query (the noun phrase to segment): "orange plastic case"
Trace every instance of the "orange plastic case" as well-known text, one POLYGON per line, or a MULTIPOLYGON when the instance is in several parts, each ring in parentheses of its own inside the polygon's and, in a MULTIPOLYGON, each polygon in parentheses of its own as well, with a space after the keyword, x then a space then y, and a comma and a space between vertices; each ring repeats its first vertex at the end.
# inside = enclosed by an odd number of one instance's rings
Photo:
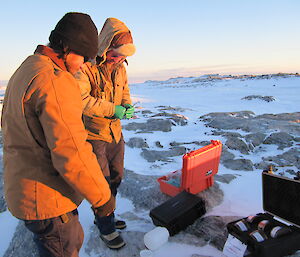
POLYGON ((204 190, 213 185, 214 181, 214 175, 218 172, 218 168, 222 149, 222 145, 221 141, 217 140, 211 140, 211 144, 208 145, 194 151, 187 153, 183 156, 183 160, 182 169, 175 171, 167 176, 163 176, 157 179, 160 185, 160 191, 168 195, 174 196, 184 190, 192 194, 196 194, 204 190), (177 185, 173 183, 173 178, 177 177, 181 178, 177 185))

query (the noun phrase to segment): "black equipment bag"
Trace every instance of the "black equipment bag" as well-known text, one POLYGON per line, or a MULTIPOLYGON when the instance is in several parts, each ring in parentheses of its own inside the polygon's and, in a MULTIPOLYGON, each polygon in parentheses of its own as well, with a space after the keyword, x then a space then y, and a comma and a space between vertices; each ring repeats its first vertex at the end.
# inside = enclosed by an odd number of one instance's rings
POLYGON ((183 190, 182 192, 173 197, 162 204, 156 207, 150 211, 150 216, 153 222, 157 226, 161 226, 167 228, 171 236, 183 230, 189 225, 193 223, 198 218, 202 216, 206 213, 205 204, 203 199, 193 194, 191 194, 183 190))

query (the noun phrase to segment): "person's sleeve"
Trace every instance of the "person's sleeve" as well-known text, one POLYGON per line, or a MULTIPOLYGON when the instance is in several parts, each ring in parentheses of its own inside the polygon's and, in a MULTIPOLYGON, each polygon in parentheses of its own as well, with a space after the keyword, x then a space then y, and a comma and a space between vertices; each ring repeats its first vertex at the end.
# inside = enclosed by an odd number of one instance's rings
POLYGON ((86 115, 90 116, 107 117, 111 117, 114 115, 115 109, 114 104, 110 102, 100 98, 94 97, 91 94, 91 83, 99 83, 98 79, 97 78, 97 69, 88 69, 88 71, 87 68, 83 71, 79 71, 75 76, 75 77, 77 81, 81 92, 81 96, 83 104, 83 113, 86 115))
POLYGON ((130 89, 128 83, 128 79, 125 67, 122 65, 120 71, 120 76, 122 79, 124 84, 123 85, 123 92, 122 101, 122 105, 128 104, 132 105, 132 103, 130 93, 130 89))
POLYGON ((86 141, 87 135, 82 120, 82 103, 78 86, 76 81, 70 73, 66 72, 59 72, 52 81, 46 83, 40 90, 36 106, 36 110, 39 115, 39 119, 45 134, 47 144, 51 152, 51 156, 52 162, 55 168, 64 179, 70 185, 85 198, 95 207, 103 206, 109 200, 111 195, 109 186, 103 175, 95 155, 92 151, 92 146, 86 141))

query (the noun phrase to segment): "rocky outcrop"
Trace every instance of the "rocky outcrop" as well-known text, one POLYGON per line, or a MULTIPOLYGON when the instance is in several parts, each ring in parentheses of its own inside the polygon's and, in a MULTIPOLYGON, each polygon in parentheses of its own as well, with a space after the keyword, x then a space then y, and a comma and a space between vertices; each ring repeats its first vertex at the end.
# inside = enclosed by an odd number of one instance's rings
POLYGON ((163 119, 149 119, 145 122, 147 123, 141 123, 133 122, 129 123, 123 127, 126 130, 132 131, 136 131, 138 133, 147 133, 155 131, 160 131, 167 132, 171 131, 172 123, 172 121, 168 119, 167 120, 163 119))
POLYGON ((282 150, 283 149, 287 147, 289 147, 293 145, 294 137, 285 132, 275 132, 277 133, 273 133, 269 136, 262 142, 265 144, 273 144, 278 145, 278 149, 282 150))
POLYGON ((235 170, 245 170, 250 171, 255 168, 263 170, 268 168, 270 165, 275 166, 296 166, 299 170, 299 159, 298 140, 300 133, 300 113, 265 114, 256 116, 253 112, 249 111, 240 111, 242 112, 212 113, 199 117, 201 121, 206 123, 207 126, 213 128, 212 135, 220 135, 225 138, 225 143, 222 150, 221 163, 227 168, 235 170), (287 150, 281 154, 274 156, 268 156, 267 152, 263 154, 261 161, 253 164, 249 159, 243 158, 235 158, 231 150, 240 152, 241 156, 256 153, 263 153, 265 146, 271 144, 277 146, 278 150, 287 150), (242 130, 244 133, 231 132, 233 130, 242 130))
POLYGON ((241 100, 250 100, 257 99, 262 100, 268 102, 275 101, 275 98, 272 96, 268 96, 254 95, 251 95, 241 98, 241 100))
POLYGON ((162 161, 166 162, 170 161, 170 157, 179 156, 180 156, 186 153, 186 148, 184 147, 173 147, 169 150, 162 151, 143 149, 141 155, 141 156, 147 160, 149 162, 162 161))
POLYGON ((300 135, 300 128, 299 124, 300 116, 300 112, 293 113, 271 114, 267 114, 255 116, 255 113, 248 111, 242 111, 240 112, 223 112, 211 113, 201 116, 200 120, 206 123, 210 127, 214 128, 221 131, 228 130, 242 130, 246 132, 253 133, 264 133, 269 130, 270 132, 275 130, 288 133, 292 135, 300 135))
POLYGON ((145 139, 138 137, 132 137, 134 138, 130 138, 126 143, 126 145, 132 148, 149 148, 149 147, 145 139))

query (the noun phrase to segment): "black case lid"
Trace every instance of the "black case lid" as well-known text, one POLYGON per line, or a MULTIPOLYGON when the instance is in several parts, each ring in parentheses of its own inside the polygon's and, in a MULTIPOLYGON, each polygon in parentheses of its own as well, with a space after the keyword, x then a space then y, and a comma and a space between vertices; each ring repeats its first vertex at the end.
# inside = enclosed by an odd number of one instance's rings
POLYGON ((182 191, 182 192, 176 195, 175 197, 171 198, 164 203, 156 207, 150 211, 150 216, 155 218, 167 224, 171 223, 175 220, 182 217, 185 213, 189 211, 189 209, 195 208, 202 211, 201 215, 205 214, 205 203, 203 199, 195 195, 189 193, 185 191, 182 191))
POLYGON ((265 172, 263 172, 262 175, 263 202, 263 209, 267 212, 271 214, 289 222, 299 227, 300 227, 300 181, 298 180, 291 179, 273 174, 265 172))

